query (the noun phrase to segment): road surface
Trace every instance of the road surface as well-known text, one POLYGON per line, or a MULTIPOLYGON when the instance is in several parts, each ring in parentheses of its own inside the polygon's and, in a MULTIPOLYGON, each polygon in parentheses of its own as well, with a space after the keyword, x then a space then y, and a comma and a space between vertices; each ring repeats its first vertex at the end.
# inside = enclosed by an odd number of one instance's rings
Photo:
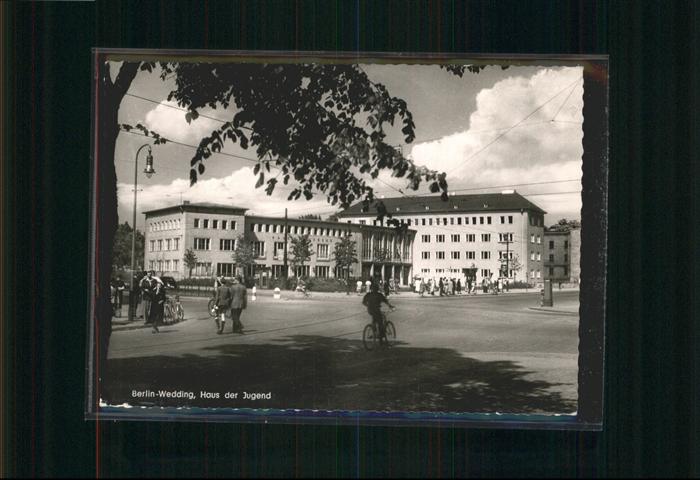
POLYGON ((113 332, 104 392, 108 404, 347 410, 531 413, 575 413, 577 399, 578 291, 554 291, 555 307, 547 311, 530 308, 539 306, 539 293, 421 298, 409 292, 389 298, 399 310, 389 315, 398 330, 396 346, 367 352, 362 346, 362 329, 369 319, 359 296, 315 293, 308 299, 286 292, 287 299, 276 300, 268 294, 257 297, 243 313, 244 335, 233 334, 228 320, 225 335, 217 335, 214 320, 206 314, 206 298, 182 298, 189 320, 161 328, 160 334, 152 334, 149 328, 113 332))

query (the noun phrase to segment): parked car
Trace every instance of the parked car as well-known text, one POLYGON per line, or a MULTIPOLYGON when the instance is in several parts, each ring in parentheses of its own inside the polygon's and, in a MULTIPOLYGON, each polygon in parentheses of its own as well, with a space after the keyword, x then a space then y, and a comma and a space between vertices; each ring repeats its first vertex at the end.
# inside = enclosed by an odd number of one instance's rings
POLYGON ((168 289, 177 289, 177 283, 175 279, 173 277, 169 276, 162 276, 160 277, 159 277, 166 287, 168 289))

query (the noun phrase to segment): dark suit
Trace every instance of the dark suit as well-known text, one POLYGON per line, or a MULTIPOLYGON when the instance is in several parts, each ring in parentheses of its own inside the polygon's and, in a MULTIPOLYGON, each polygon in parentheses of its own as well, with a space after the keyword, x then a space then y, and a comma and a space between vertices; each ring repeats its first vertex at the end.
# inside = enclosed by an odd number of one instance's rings
POLYGON ((151 316, 150 312, 153 299, 154 292, 156 285, 156 281, 153 277, 149 278, 146 276, 140 281, 140 285, 144 307, 143 314, 144 312, 144 320, 147 324, 151 322, 151 316))
POLYGON ((230 288, 231 296, 231 307, 232 327, 234 332, 238 331, 238 332, 242 333, 243 327, 240 318, 243 309, 247 308, 247 290, 244 285, 240 283, 237 283, 230 288))

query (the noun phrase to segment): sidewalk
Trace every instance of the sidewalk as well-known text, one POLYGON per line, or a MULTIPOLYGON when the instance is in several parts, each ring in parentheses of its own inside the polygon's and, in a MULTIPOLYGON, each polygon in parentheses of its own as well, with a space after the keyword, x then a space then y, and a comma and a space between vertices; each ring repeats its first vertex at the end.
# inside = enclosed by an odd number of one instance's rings
MULTIPOLYGON (((145 324, 143 318, 137 318, 130 322, 128 321, 128 317, 123 316, 121 317, 112 317, 112 332, 121 331, 135 330, 140 329, 151 329, 151 324, 145 324)), ((159 325, 159 327, 165 327, 179 324, 187 321, 193 318, 185 317, 182 321, 166 325, 159 325)), ((205 318, 202 317, 198 319, 205 318)))

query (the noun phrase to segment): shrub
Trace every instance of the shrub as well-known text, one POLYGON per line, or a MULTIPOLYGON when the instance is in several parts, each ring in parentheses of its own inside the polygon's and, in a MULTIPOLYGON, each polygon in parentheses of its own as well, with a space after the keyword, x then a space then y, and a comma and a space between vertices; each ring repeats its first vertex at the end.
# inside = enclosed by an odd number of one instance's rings
POLYGON ((281 290, 293 290, 296 285, 296 278, 291 277, 286 279, 284 278, 277 278, 270 281, 269 284, 271 289, 278 288, 281 290))
POLYGON ((312 286, 308 281, 306 286, 311 290, 321 292, 345 292, 347 288, 344 280, 340 279, 330 278, 326 279, 322 278, 316 278, 312 279, 308 279, 312 282, 312 286))
POLYGON ((178 280, 178 284, 184 286, 209 286, 213 288, 214 282, 214 277, 211 278, 185 278, 179 281, 178 280))

